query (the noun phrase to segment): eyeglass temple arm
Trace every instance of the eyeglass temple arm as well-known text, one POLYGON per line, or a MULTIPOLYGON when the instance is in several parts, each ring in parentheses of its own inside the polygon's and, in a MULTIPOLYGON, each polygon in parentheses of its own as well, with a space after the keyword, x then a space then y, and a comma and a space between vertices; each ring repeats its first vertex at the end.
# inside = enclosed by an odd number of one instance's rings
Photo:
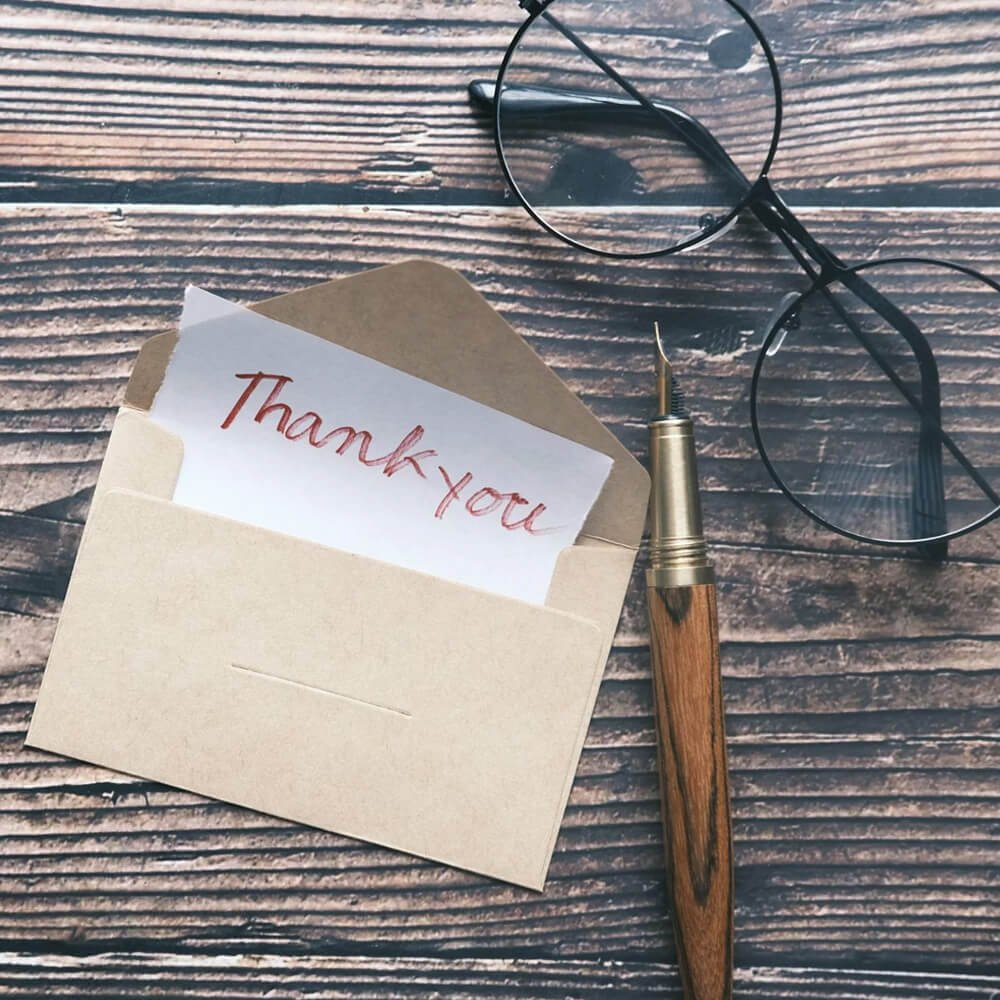
MULTIPOLYGON (((702 123, 682 110, 660 101, 648 101, 646 105, 637 104, 635 100, 592 92, 519 85, 508 85, 504 90, 504 111, 541 119, 558 118, 564 120, 575 113, 590 117, 606 116, 618 122, 624 117, 647 123, 651 107, 656 117, 674 134, 711 165, 721 168, 744 193, 751 188, 750 182, 714 136, 702 123)), ((487 80, 474 80, 468 85, 469 94, 476 103, 487 108, 494 108, 495 82, 487 80)))
MULTIPOLYGON (((911 495, 910 526, 915 538, 931 538, 946 533, 945 500, 942 453, 942 442, 946 443, 955 456, 988 495, 994 494, 991 488, 948 435, 942 430, 939 404, 934 420, 924 420, 924 409, 919 401, 912 399, 908 387, 897 377, 894 369, 825 284, 819 290, 830 306, 882 370, 921 415, 921 427, 918 441, 916 470, 917 474, 911 495)), ((943 561, 948 555, 948 541, 918 542, 916 547, 924 557, 937 561, 943 561)), ((771 337, 777 325, 800 297, 797 293, 791 293, 773 316, 765 331, 765 344, 771 337)), ((818 280, 819 275, 791 239, 785 244, 806 272, 818 280)))
MULTIPOLYGON (((853 330, 856 337, 921 417, 916 466, 917 479, 914 484, 911 527, 916 537, 926 538, 947 533, 946 504, 943 470, 943 444, 945 436, 942 425, 940 378, 937 363, 930 345, 920 329, 893 303, 856 272, 846 271, 838 276, 842 284, 890 323, 904 337, 914 354, 919 368, 921 385, 920 398, 916 398, 860 326, 853 330)), ((952 443, 952 450, 974 480, 989 494, 993 494, 995 504, 1000 501, 975 467, 952 443)), ((947 553, 947 543, 929 543, 923 547, 927 555, 942 559, 947 553)), ((824 286, 828 299, 834 298, 824 286)))

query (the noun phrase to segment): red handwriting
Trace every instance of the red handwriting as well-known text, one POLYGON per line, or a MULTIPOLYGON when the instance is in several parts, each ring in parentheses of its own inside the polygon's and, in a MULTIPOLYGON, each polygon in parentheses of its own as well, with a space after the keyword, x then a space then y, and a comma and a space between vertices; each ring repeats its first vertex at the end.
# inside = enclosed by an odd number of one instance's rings
MULTIPOLYGON (((289 441, 306 440, 312 448, 322 449, 338 438, 336 454, 345 456, 357 442, 356 458, 367 467, 381 467, 383 474, 390 478, 402 470, 410 469, 423 479, 428 478, 420 462, 438 455, 434 449, 414 450, 426 432, 420 424, 415 425, 392 450, 378 457, 369 457, 374 437, 369 431, 345 425, 324 432, 324 419, 313 410, 294 417, 290 404, 278 400, 286 386, 294 381, 290 376, 260 372, 240 373, 233 376, 248 383, 220 425, 222 430, 229 429, 259 388, 271 387, 251 419, 262 426, 266 419, 276 414, 275 430, 289 441)), ((545 533, 549 529, 536 527, 536 522, 547 509, 544 503, 535 504, 522 519, 513 518, 519 507, 530 507, 532 503, 517 492, 503 492, 488 486, 478 488, 466 497, 466 493, 475 478, 470 471, 454 482, 443 465, 437 465, 438 470, 445 483, 446 491, 434 513, 434 518, 441 519, 456 499, 468 514, 479 519, 503 508, 498 520, 507 531, 523 530, 532 535, 545 533)))
POLYGON ((279 413, 276 430, 293 442, 306 436, 310 445, 316 448, 326 447, 336 436, 342 439, 335 451, 342 456, 358 440, 358 459, 362 464, 372 467, 382 466, 384 475, 391 477, 403 468, 410 467, 422 478, 426 477, 419 460, 436 456, 438 452, 428 449, 411 454, 407 453, 423 438, 424 428, 417 424, 392 451, 380 457, 370 458, 368 452, 372 442, 371 432, 348 426, 337 427, 325 434, 320 433, 323 426, 322 418, 312 410, 294 419, 289 404, 275 402, 283 388, 294 379, 290 377, 259 372, 234 375, 236 378, 249 380, 248 385, 220 425, 223 430, 228 429, 262 382, 270 379, 275 385, 252 419, 261 424, 271 413, 279 413))
MULTIPOLYGON (((510 521, 511 516, 518 506, 531 504, 528 500, 516 492, 502 493, 490 487, 479 488, 465 501, 464 508, 470 515, 478 517, 491 513, 505 504, 500 520, 501 526, 510 531, 522 529, 531 534, 540 534, 551 529, 537 528, 535 522, 547 508, 545 504, 537 504, 522 520, 510 521)), ((471 472, 465 473, 457 482, 453 482, 444 467, 439 464, 438 469, 448 489, 435 511, 435 517, 441 519, 454 500, 459 499, 463 491, 471 484, 473 477, 471 472)))

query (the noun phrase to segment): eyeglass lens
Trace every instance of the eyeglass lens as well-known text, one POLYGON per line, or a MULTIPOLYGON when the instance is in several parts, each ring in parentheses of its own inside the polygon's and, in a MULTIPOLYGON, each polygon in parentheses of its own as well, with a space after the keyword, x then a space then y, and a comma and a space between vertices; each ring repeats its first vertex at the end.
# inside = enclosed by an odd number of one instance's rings
POLYGON ((545 225, 570 241, 599 252, 628 255, 662 252, 709 236, 731 217, 768 160, 776 134, 776 86, 763 46, 742 16, 724 0, 670 3, 623 0, 612 4, 572 0, 554 0, 527 28, 511 52, 499 86, 498 136, 508 175, 522 198, 545 225), (643 103, 629 85, 652 104, 643 103))
POLYGON ((992 442, 993 407, 996 399, 995 325, 1000 293, 992 282, 957 267, 933 261, 894 261, 859 267, 853 272, 911 319, 930 354, 924 354, 880 313, 839 280, 822 284, 791 304, 768 335, 758 365, 754 389, 754 413, 760 448, 776 477, 801 505, 829 525, 860 537, 893 542, 921 541, 965 530, 993 514, 1000 503, 1000 469, 992 442))

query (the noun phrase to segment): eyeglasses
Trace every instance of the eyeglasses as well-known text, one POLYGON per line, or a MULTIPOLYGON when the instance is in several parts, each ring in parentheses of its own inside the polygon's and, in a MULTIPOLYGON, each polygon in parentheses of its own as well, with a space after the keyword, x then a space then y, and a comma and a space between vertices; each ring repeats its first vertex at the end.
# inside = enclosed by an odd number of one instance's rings
POLYGON ((508 184, 530 215, 549 232, 576 248, 609 257, 642 258, 677 253, 707 244, 728 229, 747 210, 781 241, 810 280, 807 290, 784 299, 767 323, 751 383, 751 422, 758 449, 776 485, 818 523, 856 540, 888 545, 916 545, 930 558, 945 558, 948 540, 981 526, 1000 513, 1000 467, 995 449, 997 283, 967 266, 925 257, 897 257, 850 267, 810 234, 769 182, 768 173, 777 148, 782 114, 781 86, 774 55, 760 28, 735 0, 678 0, 669 4, 647 0, 520 0, 529 15, 510 43, 495 82, 473 81, 472 99, 493 109, 497 153, 508 184))

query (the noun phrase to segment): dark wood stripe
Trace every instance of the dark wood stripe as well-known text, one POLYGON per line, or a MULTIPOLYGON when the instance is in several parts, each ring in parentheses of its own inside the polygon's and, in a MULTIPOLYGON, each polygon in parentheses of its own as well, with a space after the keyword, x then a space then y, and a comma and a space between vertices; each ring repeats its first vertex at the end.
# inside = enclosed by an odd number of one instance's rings
MULTIPOLYGON (((440 995, 459 1000, 563 1000, 570 996, 652 997, 676 995, 680 984, 673 969, 652 963, 552 962, 513 958, 500 960, 450 959, 388 959, 352 957, 277 957, 263 952, 217 959, 116 951, 102 956, 50 958, 42 971, 31 951, 0 954, 0 987, 11 1000, 86 996, 95 1000, 160 996, 166 980, 172 997, 241 1000, 268 995, 278 997, 318 993, 332 1000, 351 1000, 362 995, 377 1000, 440 995)), ((918 977, 886 971, 860 972, 779 967, 770 969, 750 968, 736 970, 737 995, 752 1000, 868 1000, 873 997, 904 997, 909 1000, 992 1000, 1000 980, 983 975, 918 977)))

